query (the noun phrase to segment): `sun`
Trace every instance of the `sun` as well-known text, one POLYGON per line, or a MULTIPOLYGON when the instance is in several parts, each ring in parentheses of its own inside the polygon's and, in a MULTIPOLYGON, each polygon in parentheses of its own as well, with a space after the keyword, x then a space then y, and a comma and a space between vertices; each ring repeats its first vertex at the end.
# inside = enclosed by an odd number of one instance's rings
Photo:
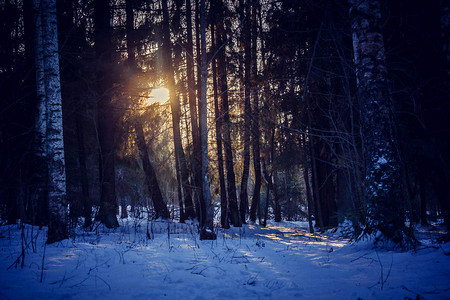
POLYGON ((169 91, 168 89, 163 87, 159 87, 159 88, 153 88, 149 96, 148 103, 150 104, 157 103, 157 102, 161 104, 165 103, 169 98, 169 91))

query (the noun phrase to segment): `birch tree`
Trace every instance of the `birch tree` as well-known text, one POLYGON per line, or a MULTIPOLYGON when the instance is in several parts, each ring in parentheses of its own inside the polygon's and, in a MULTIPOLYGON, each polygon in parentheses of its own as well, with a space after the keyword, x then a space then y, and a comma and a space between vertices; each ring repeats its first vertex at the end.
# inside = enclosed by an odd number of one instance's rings
MULTIPOLYGON (((41 0, 33 0, 33 8, 35 17, 34 48, 36 87, 36 98, 38 105, 38 109, 36 119, 34 138, 34 147, 37 165, 37 170, 41 170, 38 180, 38 184, 36 190, 36 195, 40 214, 37 214, 41 221, 45 220, 45 210, 44 205, 47 201, 46 186, 48 175, 47 175, 45 146, 46 142, 46 130, 47 126, 46 121, 46 110, 44 65, 44 61, 42 29, 42 16, 40 12, 41 0)), ((38 222, 41 224, 46 223, 44 222, 38 222)))
POLYGON ((66 180, 64 150, 62 104, 61 93, 58 46, 56 4, 56 0, 38 0, 33 3, 37 10, 36 45, 36 61, 37 93, 39 104, 39 115, 37 125, 37 134, 41 141, 38 147, 38 156, 46 159, 48 180, 47 184, 48 200, 48 232, 47 243, 52 243, 67 238, 66 209, 66 180))

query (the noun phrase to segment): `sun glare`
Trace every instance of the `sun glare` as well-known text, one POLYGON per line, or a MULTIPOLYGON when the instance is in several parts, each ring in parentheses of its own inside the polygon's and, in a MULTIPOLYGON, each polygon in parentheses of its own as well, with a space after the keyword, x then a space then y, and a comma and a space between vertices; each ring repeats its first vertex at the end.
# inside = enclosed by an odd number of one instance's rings
POLYGON ((151 104, 158 102, 158 103, 162 104, 166 102, 169 98, 169 91, 168 89, 163 87, 161 87, 153 89, 149 96, 148 103, 151 104))

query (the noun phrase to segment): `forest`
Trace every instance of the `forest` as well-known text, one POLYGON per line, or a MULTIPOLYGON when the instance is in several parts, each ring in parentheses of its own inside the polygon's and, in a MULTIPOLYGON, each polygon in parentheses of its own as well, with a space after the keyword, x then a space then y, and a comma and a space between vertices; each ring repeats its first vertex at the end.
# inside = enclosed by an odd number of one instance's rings
MULTIPOLYGON (((185 245, 194 243, 196 249, 212 248, 202 254, 235 267, 252 263, 262 268, 265 255, 258 264, 246 255, 230 254, 231 249, 246 251, 241 243, 246 240, 248 251, 270 251, 285 243, 290 256, 303 251, 299 244, 306 243, 312 256, 318 251, 329 259, 339 248, 343 254, 336 260, 345 265, 344 254, 352 253, 355 263, 368 258, 342 242, 371 251, 380 288, 397 279, 390 271, 407 272, 393 269, 394 255, 388 271, 390 255, 425 251, 430 259, 441 263, 424 282, 418 273, 411 286, 399 283, 392 295, 358 290, 353 294, 336 294, 338 299, 386 298, 425 299, 450 296, 446 283, 427 292, 428 282, 444 280, 450 273, 450 7, 448 1, 359 0, 0 0, 0 243, 4 258, 1 262, 0 287, 10 285, 11 269, 34 268, 33 280, 42 282, 52 274, 51 260, 72 247, 95 253, 96 272, 102 265, 97 258, 101 238, 112 247, 109 255, 120 264, 130 263, 127 255, 158 257, 162 254, 148 245, 152 240, 167 244, 167 264, 175 268, 171 251, 194 251, 185 245), (421 280, 425 286, 419 291, 412 290, 421 280)), ((274 298, 279 288, 285 299, 318 298, 277 278, 262 284, 269 291, 238 296, 229 291, 199 299, 222 298, 274 298)), ((208 265, 200 270, 197 263, 188 273, 207 278, 220 275, 244 274, 219 265, 208 265)), ((261 285, 263 268, 243 283, 248 289, 261 285)), ((111 292, 115 285, 96 273, 95 289, 98 281, 111 292)), ((0 298, 19 298, 13 285, 0 298)), ((54 271, 64 279, 54 279, 60 287, 66 284, 66 271, 54 271)), ((165 274, 165 285, 185 277, 165 274)), ((79 288, 91 280, 92 266, 85 280, 70 287, 79 288)), ((170 299, 181 296, 172 291, 164 291, 170 299)), ((412 258, 411 263, 430 263, 412 258)), ((157 300, 166 294, 152 294, 157 300)), ((36 297, 48 298, 44 291, 36 297)), ((22 272, 11 277, 22 279, 22 272)), ((200 287, 207 290, 218 284, 200 287)), ((133 297, 150 298, 150 294, 133 297)))

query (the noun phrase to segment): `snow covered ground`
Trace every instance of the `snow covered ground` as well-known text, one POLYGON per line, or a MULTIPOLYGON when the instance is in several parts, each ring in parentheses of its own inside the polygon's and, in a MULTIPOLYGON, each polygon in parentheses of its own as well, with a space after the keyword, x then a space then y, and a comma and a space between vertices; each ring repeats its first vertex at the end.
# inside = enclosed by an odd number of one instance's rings
POLYGON ((152 222, 148 224, 150 240, 147 234, 147 220, 126 219, 121 221, 121 228, 108 230, 100 226, 95 232, 86 232, 80 229, 68 240, 44 247, 45 231, 27 226, 23 229, 25 256, 23 267, 19 258, 22 251, 22 243, 20 225, 0 226, 0 299, 359 299, 450 299, 450 243, 440 245, 429 242, 432 237, 426 230, 421 233, 424 244, 415 252, 394 252, 386 250, 374 249, 370 241, 352 243, 331 232, 319 235, 308 234, 306 223, 283 222, 278 224, 272 223, 266 228, 251 225, 227 230, 218 229, 218 239, 214 241, 199 241, 195 224, 152 222))

